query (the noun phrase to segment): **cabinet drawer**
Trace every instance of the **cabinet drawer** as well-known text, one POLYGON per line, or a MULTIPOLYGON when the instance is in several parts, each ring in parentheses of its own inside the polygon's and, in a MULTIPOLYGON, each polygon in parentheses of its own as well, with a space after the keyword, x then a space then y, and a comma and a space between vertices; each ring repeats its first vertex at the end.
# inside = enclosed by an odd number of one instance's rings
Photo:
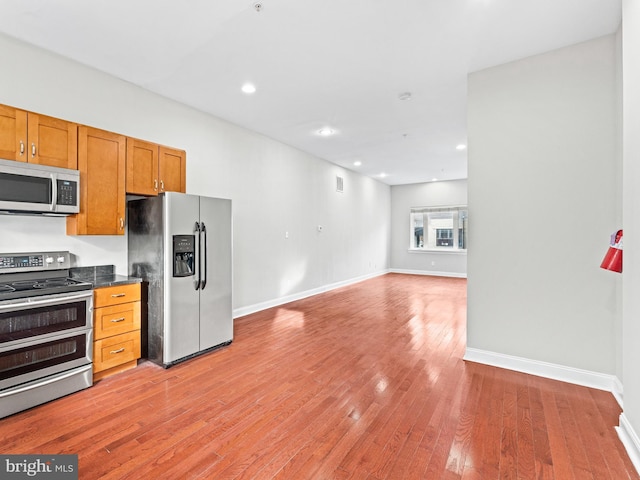
POLYGON ((94 341, 94 358, 93 369, 94 373, 114 367, 137 359, 141 357, 140 331, 136 331, 94 341))
POLYGON ((140 302, 132 302, 123 304, 104 307, 94 309, 95 324, 94 325, 94 339, 96 340, 140 329, 141 321, 141 311, 140 302))
POLYGON ((140 290, 140 284, 136 283, 109 287, 98 288, 94 290, 94 308, 125 303, 130 302, 139 301, 141 297, 140 290))

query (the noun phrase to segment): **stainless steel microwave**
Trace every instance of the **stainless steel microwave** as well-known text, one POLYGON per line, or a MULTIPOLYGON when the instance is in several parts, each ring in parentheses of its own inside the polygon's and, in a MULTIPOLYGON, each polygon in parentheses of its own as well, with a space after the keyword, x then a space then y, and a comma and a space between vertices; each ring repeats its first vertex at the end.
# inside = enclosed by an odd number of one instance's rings
POLYGON ((59 215, 69 215, 79 212, 80 190, 80 178, 79 171, 75 170, 4 160, 0 160, 0 213, 59 215))

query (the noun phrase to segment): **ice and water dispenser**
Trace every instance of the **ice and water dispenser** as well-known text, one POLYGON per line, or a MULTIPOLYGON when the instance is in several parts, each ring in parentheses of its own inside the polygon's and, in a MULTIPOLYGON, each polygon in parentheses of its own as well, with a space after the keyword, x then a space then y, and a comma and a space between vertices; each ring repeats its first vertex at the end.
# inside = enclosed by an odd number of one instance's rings
POLYGON ((173 277, 182 277, 193 276, 195 273, 195 235, 173 235, 173 277))

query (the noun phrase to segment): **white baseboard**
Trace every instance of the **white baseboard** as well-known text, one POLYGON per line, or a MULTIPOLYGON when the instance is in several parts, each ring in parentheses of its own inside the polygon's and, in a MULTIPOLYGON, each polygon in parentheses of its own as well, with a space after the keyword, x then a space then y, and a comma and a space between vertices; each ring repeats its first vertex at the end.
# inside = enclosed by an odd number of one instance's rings
POLYGON ((623 385, 621 381, 619 380, 617 376, 614 377, 614 382, 613 389, 612 393, 617 401, 621 408, 623 408, 623 385))
POLYGON ((442 277, 461 278, 467 278, 467 274, 465 273, 450 272, 430 271, 415 270, 399 269, 390 269, 389 272, 392 273, 410 274, 415 275, 438 276, 442 277))
POLYGON ((611 392, 622 408, 622 384, 615 376, 534 360, 467 347, 463 360, 489 365, 574 384, 611 392))
POLYGON ((345 286, 357 283, 389 273, 389 270, 385 269, 374 273, 331 284, 326 285, 313 289, 255 304, 239 308, 233 310, 233 318, 237 318, 270 308, 274 307, 305 298, 332 290, 345 286))
POLYGON ((629 457, 637 471, 640 473, 640 439, 626 417, 624 413, 622 413, 619 418, 619 425, 616 430, 621 441, 626 450, 629 457))

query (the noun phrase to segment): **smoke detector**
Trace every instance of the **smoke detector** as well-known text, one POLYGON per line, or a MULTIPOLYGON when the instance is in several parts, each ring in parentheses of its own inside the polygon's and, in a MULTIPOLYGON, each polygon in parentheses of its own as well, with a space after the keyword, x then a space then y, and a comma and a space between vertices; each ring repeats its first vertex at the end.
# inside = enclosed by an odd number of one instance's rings
POLYGON ((258 2, 255 2, 253 6, 256 11, 259 12, 261 11, 263 7, 262 3, 258 2))

